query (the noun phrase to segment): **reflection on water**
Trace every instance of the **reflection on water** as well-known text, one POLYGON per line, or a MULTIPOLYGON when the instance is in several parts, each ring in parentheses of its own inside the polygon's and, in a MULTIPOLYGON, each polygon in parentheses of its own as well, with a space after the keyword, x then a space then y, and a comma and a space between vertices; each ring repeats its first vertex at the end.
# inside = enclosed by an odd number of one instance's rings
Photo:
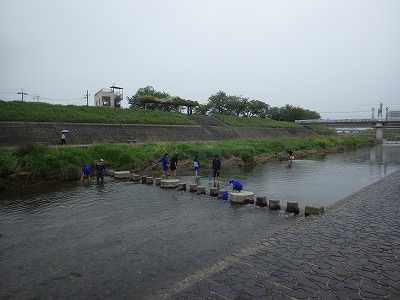
MULTIPOLYGON (((303 217, 257 207, 253 205, 236 206, 209 196, 203 196, 181 191, 161 189, 157 186, 123 181, 116 181, 108 176, 104 185, 97 185, 93 182, 43 186, 23 191, 0 193, 0 298, 83 298, 140 298, 221 258, 248 245, 303 217)), ((399 146, 384 145, 374 148, 321 156, 312 159, 296 160, 291 167, 284 162, 263 164, 254 168, 221 170, 222 187, 229 188, 228 179, 233 177, 242 181, 246 189, 261 195, 280 200, 283 208, 287 201, 298 201, 300 210, 308 203, 318 203, 327 206, 394 171, 399 168, 399 146)), ((211 183, 204 174, 199 183, 208 187, 211 183)), ((194 177, 180 177, 182 181, 189 183, 194 182, 194 177)))
POLYGON ((398 169, 400 164, 399 157, 400 145, 379 145, 370 149, 360 149, 356 151, 323 155, 313 158, 295 160, 291 165, 285 162, 277 163, 269 163, 246 169, 230 169, 222 172, 227 178, 236 178, 243 182, 246 190, 250 190, 258 194, 279 200, 284 204, 288 201, 298 202, 300 208, 312 203, 328 206, 339 200, 393 172, 398 169))

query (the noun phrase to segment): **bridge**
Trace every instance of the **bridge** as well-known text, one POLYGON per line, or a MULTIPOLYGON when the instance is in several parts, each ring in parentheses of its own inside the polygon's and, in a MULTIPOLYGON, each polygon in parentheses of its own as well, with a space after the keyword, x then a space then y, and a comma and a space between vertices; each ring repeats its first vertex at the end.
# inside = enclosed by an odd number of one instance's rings
POLYGON ((353 127, 362 128, 376 128, 376 139, 382 142, 383 138, 383 127, 388 128, 400 128, 400 118, 370 119, 318 119, 300 120, 296 120, 295 122, 302 125, 325 125, 329 127, 338 128, 348 127, 355 128, 353 127))

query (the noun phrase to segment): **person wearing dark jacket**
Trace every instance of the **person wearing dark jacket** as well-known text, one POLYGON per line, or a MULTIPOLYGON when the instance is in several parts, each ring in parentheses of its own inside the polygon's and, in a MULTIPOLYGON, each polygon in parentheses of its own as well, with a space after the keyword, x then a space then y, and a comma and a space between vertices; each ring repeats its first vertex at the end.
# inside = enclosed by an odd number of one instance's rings
POLYGON ((215 187, 217 182, 219 185, 219 180, 221 164, 221 160, 218 157, 218 155, 214 155, 213 157, 212 166, 212 170, 214 181, 214 185, 215 187))
POLYGON ((97 163, 95 167, 96 175, 98 184, 101 179, 102 184, 104 180, 104 175, 106 171, 106 168, 104 164, 104 160, 102 159, 99 160, 101 161, 97 163))
POLYGON ((176 152, 171 160, 170 165, 171 173, 171 177, 172 179, 176 179, 176 172, 178 165, 178 153, 176 152))

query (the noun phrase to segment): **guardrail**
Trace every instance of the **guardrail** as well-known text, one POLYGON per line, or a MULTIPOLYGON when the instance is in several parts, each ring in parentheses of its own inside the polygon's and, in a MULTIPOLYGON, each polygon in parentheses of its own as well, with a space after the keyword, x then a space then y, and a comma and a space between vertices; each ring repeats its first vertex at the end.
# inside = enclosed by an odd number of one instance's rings
POLYGON ((301 124, 320 124, 347 123, 351 124, 358 123, 379 123, 396 122, 400 123, 400 119, 399 118, 387 117, 389 118, 381 119, 333 119, 335 120, 327 119, 319 119, 299 120, 295 120, 296 123, 301 124))

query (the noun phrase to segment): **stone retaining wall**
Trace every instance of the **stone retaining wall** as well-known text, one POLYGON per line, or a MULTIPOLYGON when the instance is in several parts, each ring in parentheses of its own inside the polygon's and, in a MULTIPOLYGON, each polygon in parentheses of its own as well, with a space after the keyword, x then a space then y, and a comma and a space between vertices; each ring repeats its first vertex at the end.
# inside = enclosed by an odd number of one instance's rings
POLYGON ((0 122, 0 146, 15 146, 28 143, 42 143, 52 145, 56 145, 61 143, 61 131, 64 129, 71 131, 67 136, 67 144, 79 144, 83 145, 95 142, 121 143, 150 142, 193 141, 208 141, 240 138, 244 139, 253 138, 278 137, 295 137, 316 136, 315 132, 308 129, 260 128, 231 127, 223 125, 214 124, 210 126, 196 125, 139 125, 105 124, 75 123, 26 122, 0 122))

